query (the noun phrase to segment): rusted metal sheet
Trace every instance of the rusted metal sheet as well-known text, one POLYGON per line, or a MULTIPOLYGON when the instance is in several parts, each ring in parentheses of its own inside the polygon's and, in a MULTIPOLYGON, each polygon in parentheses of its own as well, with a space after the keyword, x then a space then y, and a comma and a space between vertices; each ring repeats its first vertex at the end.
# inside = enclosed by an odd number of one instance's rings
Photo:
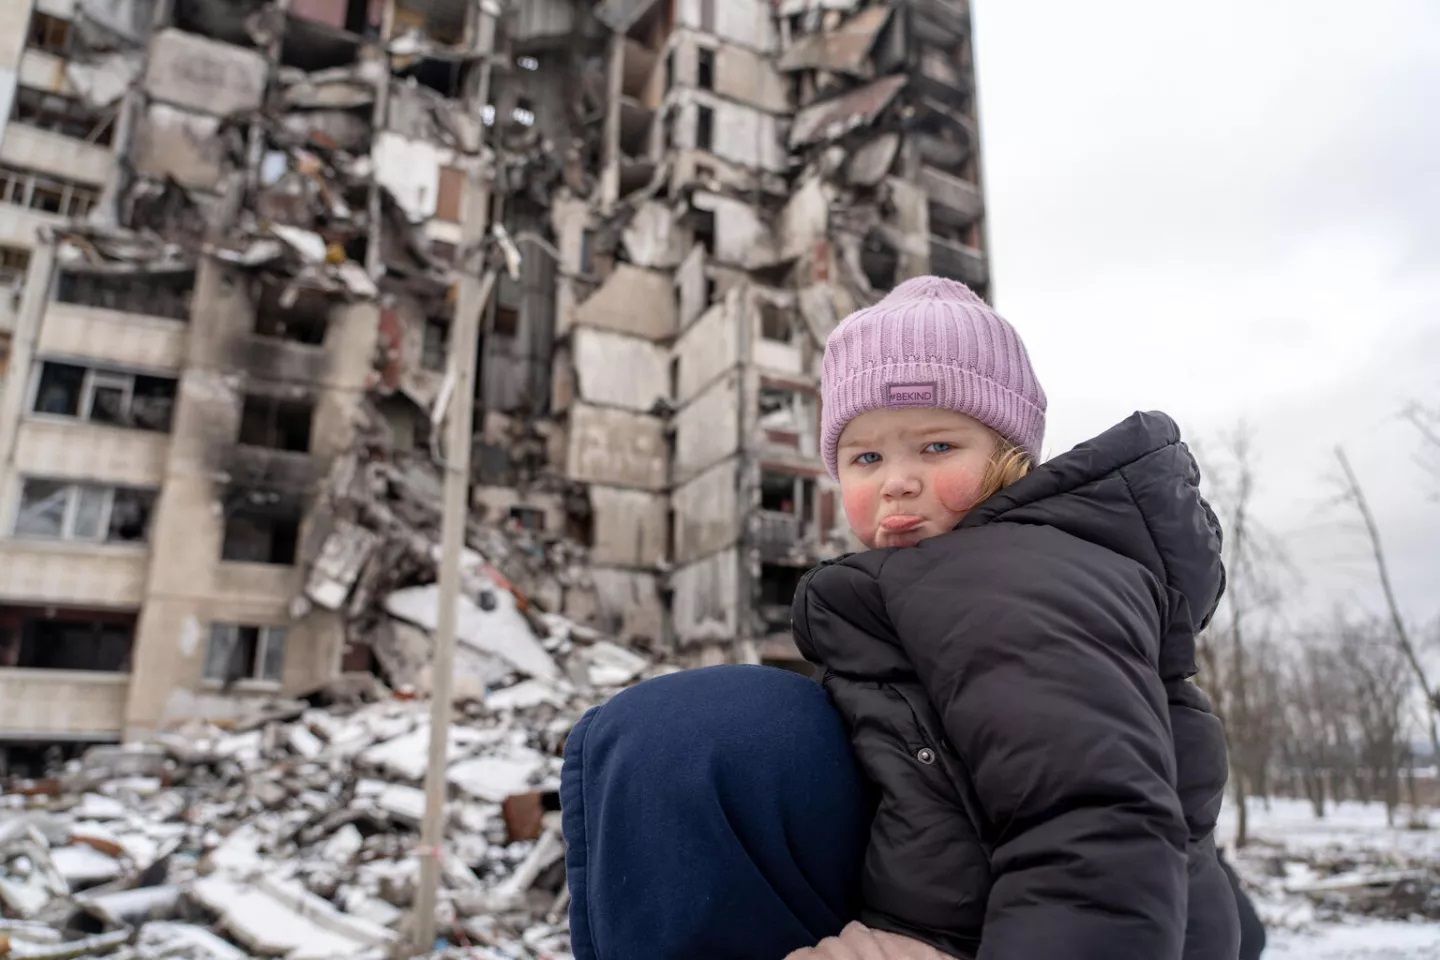
POLYGON ((887 108, 906 84, 907 78, 901 74, 882 78, 838 97, 807 107, 796 116, 790 135, 790 147, 795 148, 822 141, 836 139, 854 129, 872 123, 880 113, 887 108))

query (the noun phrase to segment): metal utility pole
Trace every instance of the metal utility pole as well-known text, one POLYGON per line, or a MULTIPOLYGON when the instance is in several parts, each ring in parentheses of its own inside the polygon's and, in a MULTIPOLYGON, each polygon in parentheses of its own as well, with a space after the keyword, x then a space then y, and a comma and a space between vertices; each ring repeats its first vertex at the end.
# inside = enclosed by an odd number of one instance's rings
MULTIPOLYGON (((467 179, 462 201, 459 288, 450 331, 449 351, 454 373, 449 402, 449 432, 443 455, 444 489, 438 616, 432 671, 430 738, 425 782, 426 802, 420 845, 420 876, 414 904, 412 945, 416 953, 429 953, 435 941, 438 889, 444 840, 444 811, 447 788, 448 739, 453 705, 453 667, 460 582, 460 561, 467 525, 476 372, 481 314, 486 311, 499 273, 486 265, 487 235, 490 188, 473 173, 467 179), (475 263, 485 272, 478 276, 475 263)), ((477 101, 483 105, 489 101, 492 50, 485 50, 477 101)), ((479 37, 492 37, 490 4, 483 3, 478 6, 479 37)))

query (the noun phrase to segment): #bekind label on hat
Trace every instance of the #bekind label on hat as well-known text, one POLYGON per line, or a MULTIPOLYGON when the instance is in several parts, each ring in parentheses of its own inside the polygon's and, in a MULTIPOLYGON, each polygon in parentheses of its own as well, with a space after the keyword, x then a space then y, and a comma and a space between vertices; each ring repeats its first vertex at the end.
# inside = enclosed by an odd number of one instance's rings
POLYGON ((937 395, 936 384, 932 382, 919 384, 892 384, 888 386, 887 399, 887 404, 893 406, 935 406, 937 402, 937 395))

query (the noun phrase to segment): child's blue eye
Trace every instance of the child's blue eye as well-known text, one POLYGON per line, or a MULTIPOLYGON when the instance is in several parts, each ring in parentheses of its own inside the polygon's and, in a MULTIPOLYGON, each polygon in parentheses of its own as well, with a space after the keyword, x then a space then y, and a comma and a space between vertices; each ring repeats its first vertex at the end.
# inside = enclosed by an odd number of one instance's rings
POLYGON ((927 445, 925 452, 929 453, 942 454, 948 452, 953 449, 953 445, 947 442, 941 442, 937 441, 927 445))
POLYGON ((863 465, 870 465, 879 461, 881 455, 871 452, 866 452, 855 457, 854 462, 863 465))

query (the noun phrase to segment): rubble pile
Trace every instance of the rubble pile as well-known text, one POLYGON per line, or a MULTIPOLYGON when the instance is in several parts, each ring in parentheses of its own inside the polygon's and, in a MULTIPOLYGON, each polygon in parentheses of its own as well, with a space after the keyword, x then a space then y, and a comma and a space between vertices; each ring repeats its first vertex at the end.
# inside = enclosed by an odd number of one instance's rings
MULTIPOLYGON (((430 706, 364 675, 351 675, 304 700, 271 700, 224 728, 195 721, 129 747, 95 747, 53 779, 11 785, 0 805, 0 957, 52 959, 99 956, 137 960, 220 960, 259 955, 303 960, 404 957, 418 877, 430 706)), ((565 890, 557 790, 563 741, 582 711, 627 684, 670 669, 549 614, 533 614, 545 627, 538 635, 516 607, 514 594, 496 591, 510 601, 465 601, 460 616, 461 647, 472 651, 484 698, 458 698, 449 738, 446 840, 441 854, 441 929, 453 955, 492 960, 568 957, 565 890)), ((385 606, 420 631, 435 617, 434 587, 415 587, 389 594, 385 606)))
POLYGON ((1440 867, 1425 857, 1365 856, 1363 851, 1348 851, 1343 853, 1315 853, 1298 862, 1276 858, 1270 865, 1270 874, 1283 880, 1284 893, 1305 897, 1322 917, 1334 919, 1357 915, 1396 921, 1440 921, 1440 867))

